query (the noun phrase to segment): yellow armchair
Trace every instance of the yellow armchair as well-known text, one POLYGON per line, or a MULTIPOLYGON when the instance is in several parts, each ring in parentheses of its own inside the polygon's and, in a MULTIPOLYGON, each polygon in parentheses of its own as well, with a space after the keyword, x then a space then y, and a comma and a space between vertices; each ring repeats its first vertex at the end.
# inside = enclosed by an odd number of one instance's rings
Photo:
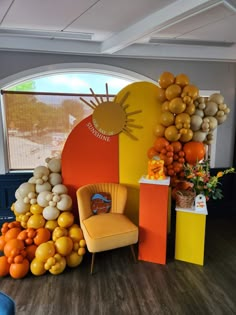
POLYGON ((96 252, 100 252, 126 246, 131 246, 131 250, 134 260, 136 261, 133 245, 138 242, 138 227, 133 223, 130 220, 124 213, 127 197, 127 188, 123 185, 115 183, 98 183, 94 184, 90 184, 80 187, 77 191, 78 210, 79 212, 80 226, 83 232, 88 251, 92 253, 91 274, 93 273, 94 261, 96 252), (94 194, 102 192, 109 193, 111 197, 111 207, 109 213, 98 214, 94 214, 91 208, 91 199, 94 194))

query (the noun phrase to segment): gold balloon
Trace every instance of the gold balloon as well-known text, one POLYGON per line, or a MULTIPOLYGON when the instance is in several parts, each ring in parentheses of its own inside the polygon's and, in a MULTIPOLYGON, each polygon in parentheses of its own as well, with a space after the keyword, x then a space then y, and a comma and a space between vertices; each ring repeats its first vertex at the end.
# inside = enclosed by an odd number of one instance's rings
POLYGON ((190 123, 191 119, 189 115, 186 113, 182 113, 178 114, 175 118, 175 124, 178 129, 181 129, 177 127, 179 126, 177 125, 181 125, 180 124, 184 127, 186 128, 190 128, 190 123))
POLYGON ((180 137, 180 134, 177 128, 173 125, 168 127, 167 127, 165 131, 165 137, 168 141, 175 142, 173 141, 178 141, 180 137))
POLYGON ((190 96, 194 101, 199 95, 199 90, 196 86, 192 85, 188 85, 184 87, 183 90, 183 96, 190 96))
POLYGON ((162 103, 161 107, 161 111, 164 112, 169 111, 169 101, 166 101, 162 103))
POLYGON ((157 100, 162 103, 163 102, 166 100, 165 91, 165 90, 159 87, 157 87, 157 100))
POLYGON ((169 100, 171 100, 179 96, 180 96, 182 90, 180 86, 176 84, 173 84, 169 86, 168 87, 165 92, 166 98, 169 100))
POLYGON ((187 132, 183 134, 181 134, 180 141, 185 142, 189 142, 193 137, 193 131, 190 129, 185 129, 187 132))
POLYGON ((160 117, 161 123, 162 124, 167 127, 171 125, 173 125, 175 119, 174 114, 169 111, 167 112, 163 112, 160 117))
POLYGON ((173 99, 172 99, 169 104, 169 109, 172 113, 176 114, 180 114, 180 113, 184 112, 185 108, 186 110, 186 105, 183 101, 182 98, 178 97, 177 97, 173 99))
POLYGON ((181 87, 185 87, 184 86, 189 84, 190 82, 190 81, 187 75, 182 73, 180 74, 179 74, 176 76, 175 83, 181 86, 181 87))
POLYGON ((157 137, 162 137, 164 136, 165 128, 162 124, 157 124, 155 129, 154 131, 154 135, 157 137))
POLYGON ((160 76, 158 83, 159 83, 160 87, 165 89, 166 88, 170 85, 174 83, 175 79, 174 75, 172 73, 168 72, 163 72, 160 76))
POLYGON ((185 111, 185 113, 189 114, 190 116, 194 114, 195 112, 195 108, 196 108, 194 104, 193 103, 188 105, 187 104, 185 111))

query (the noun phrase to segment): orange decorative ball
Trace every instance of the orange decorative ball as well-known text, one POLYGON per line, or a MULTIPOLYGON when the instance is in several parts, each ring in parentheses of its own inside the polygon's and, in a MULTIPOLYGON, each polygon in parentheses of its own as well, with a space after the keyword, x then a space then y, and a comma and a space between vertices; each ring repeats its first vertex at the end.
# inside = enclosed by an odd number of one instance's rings
POLYGON ((183 150, 185 154, 185 158, 186 162, 192 165, 196 164, 196 163, 204 158, 205 154, 205 148, 203 143, 201 142, 191 141, 183 145, 183 150))

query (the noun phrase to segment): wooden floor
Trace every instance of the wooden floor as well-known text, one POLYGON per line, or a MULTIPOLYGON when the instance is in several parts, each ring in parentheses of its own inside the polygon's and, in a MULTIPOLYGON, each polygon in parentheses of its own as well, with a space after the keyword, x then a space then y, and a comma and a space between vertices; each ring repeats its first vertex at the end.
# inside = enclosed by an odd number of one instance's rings
POLYGON ((236 314, 236 220, 207 219, 207 225, 205 255, 205 267, 174 260, 174 232, 170 235, 168 243, 168 261, 166 265, 161 265, 140 261, 136 264, 133 263, 130 249, 126 248, 98 254, 95 259, 95 275, 89 275, 90 263, 90 255, 87 254, 81 265, 75 269, 68 269, 62 275, 54 276, 49 274, 38 277, 30 275, 21 280, 14 280, 9 277, 0 279, 0 290, 11 296, 16 302, 17 315, 115 315, 152 315, 156 314, 193 315, 206 315, 210 314, 219 315, 225 315, 236 314))

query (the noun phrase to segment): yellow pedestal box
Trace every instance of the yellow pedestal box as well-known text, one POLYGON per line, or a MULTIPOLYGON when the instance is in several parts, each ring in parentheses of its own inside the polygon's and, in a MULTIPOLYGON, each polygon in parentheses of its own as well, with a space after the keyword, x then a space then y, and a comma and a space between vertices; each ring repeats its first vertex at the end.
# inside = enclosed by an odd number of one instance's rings
POLYGON ((193 209, 184 209, 176 208, 176 227, 175 250, 175 259, 200 265, 204 265, 204 257, 205 235, 206 215, 208 214, 206 209, 200 211, 196 211, 193 209))

